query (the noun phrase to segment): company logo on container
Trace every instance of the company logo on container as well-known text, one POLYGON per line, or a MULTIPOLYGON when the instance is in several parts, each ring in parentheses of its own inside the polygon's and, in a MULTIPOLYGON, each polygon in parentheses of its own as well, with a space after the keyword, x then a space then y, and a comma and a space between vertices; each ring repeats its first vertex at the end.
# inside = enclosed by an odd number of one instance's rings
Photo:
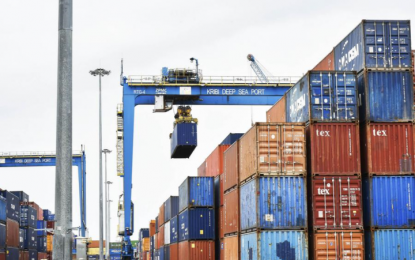
MULTIPOLYGON (((344 68, 355 59, 359 56, 359 44, 356 44, 355 46, 350 49, 347 53, 343 54, 342 55, 339 60, 339 70, 341 70, 344 68)), ((344 52, 349 42, 347 41, 343 44, 342 53, 344 52)))
POLYGON ((290 107, 291 114, 295 114, 306 105, 306 101, 305 94, 301 96, 296 100, 294 102, 290 107))
POLYGON ((373 129, 373 136, 387 136, 387 131, 385 130, 379 130, 373 129))
POLYGON ((326 137, 331 137, 330 135, 330 131, 324 131, 316 130, 316 132, 317 136, 326 137))
POLYGON ((330 195, 329 190, 330 189, 327 189, 323 188, 325 189, 318 188, 317 192, 318 190, 318 195, 330 195))

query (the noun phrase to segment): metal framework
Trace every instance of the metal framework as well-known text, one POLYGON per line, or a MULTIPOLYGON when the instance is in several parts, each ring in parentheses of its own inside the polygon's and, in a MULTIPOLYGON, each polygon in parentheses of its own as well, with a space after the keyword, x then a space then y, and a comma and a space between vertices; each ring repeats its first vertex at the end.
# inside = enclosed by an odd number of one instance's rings
MULTIPOLYGON (((131 199, 132 179, 134 126, 135 106, 140 105, 154 105, 156 96, 163 96, 165 100, 177 105, 272 105, 276 103, 293 84, 300 77, 277 77, 273 80, 270 79, 268 83, 263 83, 256 77, 203 77, 203 82, 196 84, 168 84, 158 81, 158 76, 132 76, 128 77, 122 77, 123 95, 123 107, 121 116, 123 120, 123 132, 122 136, 123 144, 123 173, 119 174, 123 178, 124 200, 124 206, 125 210, 124 219, 125 226, 122 253, 122 259, 132 259, 133 253, 130 238, 134 231, 131 220, 131 199)), ((116 162, 121 166, 121 161, 116 162)))
MULTIPOLYGON (((0 152, 0 167, 23 167, 56 166, 56 154, 53 152, 0 152)), ((82 237, 85 237, 86 223, 86 160, 85 151, 81 151, 73 154, 72 161, 72 165, 78 167, 79 189, 80 206, 81 234, 82 237)))

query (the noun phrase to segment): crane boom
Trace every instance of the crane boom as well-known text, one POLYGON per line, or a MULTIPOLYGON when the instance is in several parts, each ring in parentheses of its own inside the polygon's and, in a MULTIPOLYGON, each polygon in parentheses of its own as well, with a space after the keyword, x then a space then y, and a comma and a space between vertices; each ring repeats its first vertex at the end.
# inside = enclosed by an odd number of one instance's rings
POLYGON ((258 77, 261 82, 264 83, 269 83, 268 79, 265 74, 260 67, 256 61, 254 56, 252 54, 248 54, 247 59, 251 62, 250 65, 251 67, 254 71, 258 77))

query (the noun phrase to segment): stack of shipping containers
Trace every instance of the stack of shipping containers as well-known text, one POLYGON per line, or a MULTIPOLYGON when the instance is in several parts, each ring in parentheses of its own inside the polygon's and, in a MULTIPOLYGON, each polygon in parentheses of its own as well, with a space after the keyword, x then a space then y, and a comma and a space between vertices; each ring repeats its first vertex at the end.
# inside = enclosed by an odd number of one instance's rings
POLYGON ((0 210, 4 212, 2 218, 5 224, 0 224, 0 246, 1 244, 4 251, 3 256, 6 256, 2 259, 19 259, 19 233, 20 211, 20 203, 19 198, 10 192, 6 191, 0 191, 0 195, 5 199, 5 208, 4 203, 0 203, 0 205, 3 205, 3 209, 0 210), (4 214, 6 216, 4 219, 4 214))
POLYGON ((139 231, 139 236, 137 244, 137 251, 140 258, 141 259, 145 260, 147 257, 148 252, 149 254, 150 249, 150 245, 149 228, 141 228, 139 231))
POLYGON ((164 204, 164 218, 166 222, 165 224, 164 239, 164 259, 161 260, 178 260, 178 224, 179 202, 179 196, 170 196, 164 204))
POLYGON ((21 242, 19 247, 21 251, 21 255, 20 259, 31 259, 30 256, 36 255, 37 247, 37 234, 35 230, 37 227, 38 213, 36 209, 29 205, 23 205, 29 201, 29 196, 22 192, 19 197, 22 198, 20 202, 21 203, 20 210, 21 214, 20 215, 20 242, 21 242))

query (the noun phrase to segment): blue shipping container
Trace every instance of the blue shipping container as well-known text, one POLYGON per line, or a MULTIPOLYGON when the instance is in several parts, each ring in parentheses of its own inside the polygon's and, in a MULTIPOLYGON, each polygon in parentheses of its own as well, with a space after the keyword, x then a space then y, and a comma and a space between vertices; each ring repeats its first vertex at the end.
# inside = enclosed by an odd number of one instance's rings
POLYGON ((363 182, 364 218, 365 226, 369 227, 384 228, 415 228, 415 207, 411 205, 414 203, 415 177, 411 176, 380 176, 378 177, 364 178, 363 182))
POLYGON ((29 250, 29 260, 38 260, 38 254, 36 253, 39 253, 35 250, 29 250))
POLYGON ((168 245, 166 245, 163 247, 164 251, 164 260, 170 260, 170 246, 168 245))
POLYGON ((37 227, 38 231, 37 232, 37 236, 46 236, 47 234, 46 227, 47 229, 47 222, 42 220, 37 220, 37 227))
POLYGON ((231 133, 219 144, 222 145, 231 145, 238 140, 245 134, 242 133, 231 133))
POLYGON ((380 229, 375 231, 365 230, 365 249, 366 259, 375 260, 397 260, 399 259, 404 260, 409 260, 415 258, 414 248, 415 249, 415 229, 380 229))
POLYGON ((26 239, 27 241, 26 233, 26 229, 20 228, 19 231, 19 249, 24 249, 27 242, 26 239))
POLYGON ((359 99, 361 103, 359 112, 361 121, 364 122, 408 122, 412 121, 413 95, 413 83, 412 72, 406 71, 366 71, 366 70, 358 75, 358 79, 359 99))
POLYGON ((121 255, 122 254, 117 254, 119 255, 110 255, 110 260, 122 260, 121 255))
POLYGON ((2 223, 0 223, 0 250, 6 247, 6 225, 2 223))
POLYGON ((154 242, 154 236, 151 236, 150 239, 150 253, 151 259, 155 259, 153 258, 154 256, 154 251, 155 247, 154 242))
POLYGON ((43 211, 43 216, 45 221, 47 221, 49 217, 49 215, 51 215, 52 214, 50 210, 46 209, 44 210, 43 211))
POLYGON ((179 241, 192 240, 215 240, 215 213, 214 209, 208 208, 192 208, 186 210, 179 215, 179 241))
POLYGON ((110 249, 110 255, 120 255, 121 253, 121 248, 115 248, 117 249, 111 248, 110 249))
POLYGON ((166 222, 170 220, 173 217, 179 214, 179 197, 177 196, 171 196, 166 200, 165 205, 165 209, 164 214, 165 220, 166 222))
POLYGON ((189 158, 192 153, 197 145, 197 124, 193 123, 180 123, 175 125, 173 132, 171 136, 171 158, 189 158))
POLYGON ((214 207, 214 182, 213 177, 189 177, 179 186, 179 212, 180 212, 189 207, 214 207))
POLYGON ((177 243, 178 243, 178 216, 174 216, 170 221, 170 244, 177 243))
POLYGON ((240 220, 241 230, 258 229, 303 229, 307 227, 306 183, 306 179, 302 177, 291 177, 261 177, 253 180, 240 187, 240 220))
POLYGON ((139 232, 139 241, 142 241, 143 238, 148 238, 149 236, 149 229, 147 228, 141 228, 139 232))
MULTIPOLYGON (((37 239, 37 235, 35 229, 31 228, 27 228, 26 231, 26 238, 24 246, 25 249, 37 249, 37 244, 38 240, 37 239)), ((45 246, 47 242, 46 237, 45 236, 45 246)))
POLYGON ((165 256, 164 246, 160 247, 158 255, 158 259, 160 260, 164 260, 165 256))
POLYGON ((365 68, 376 69, 392 68, 396 69, 407 68, 411 68, 411 44, 410 21, 377 21, 363 20, 358 26, 337 45, 334 49, 335 70, 348 71, 360 71, 365 68))
POLYGON ((309 71, 306 75, 295 84, 292 88, 287 91, 286 98, 286 114, 287 122, 308 122, 312 121, 331 122, 354 122, 358 120, 357 87, 356 72, 316 71, 309 71))
POLYGON ((6 254, 6 260, 18 260, 19 258, 19 250, 18 248, 8 247, 6 251, 5 250, 6 254))
POLYGON ((38 236, 37 239, 37 251, 40 252, 46 252, 47 246, 47 237, 45 236, 38 236))
POLYGON ((308 240, 304 231, 293 231, 265 231, 249 233, 241 235, 241 260, 280 260, 284 259, 295 260, 308 260, 308 240))
POLYGON ((0 197, 0 222, 6 222, 7 214, 7 200, 1 196, 0 197))
POLYGON ((12 191, 10 192, 19 198, 19 202, 29 202, 29 195, 22 191, 12 191))
POLYGON ((9 218, 18 222, 20 222, 20 205, 19 198, 13 194, 7 191, 0 191, 0 195, 4 197, 5 198, 7 202, 7 206, 6 213, 7 218, 9 218))
POLYGON ((28 205, 21 205, 21 211, 20 226, 23 227, 28 227, 37 228, 37 210, 32 207, 28 205))

